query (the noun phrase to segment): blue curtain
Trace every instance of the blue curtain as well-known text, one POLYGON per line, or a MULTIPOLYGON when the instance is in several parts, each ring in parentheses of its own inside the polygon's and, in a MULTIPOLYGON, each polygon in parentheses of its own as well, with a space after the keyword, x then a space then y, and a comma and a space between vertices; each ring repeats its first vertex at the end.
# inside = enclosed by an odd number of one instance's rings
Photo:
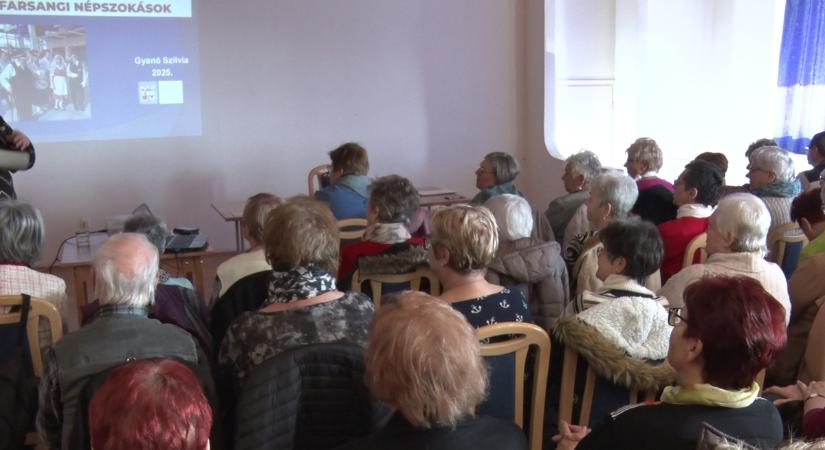
POLYGON ((776 140, 779 145, 795 153, 806 153, 806 148, 812 136, 825 129, 825 69, 825 0, 786 0, 784 23, 780 55, 778 80, 781 118, 776 140))

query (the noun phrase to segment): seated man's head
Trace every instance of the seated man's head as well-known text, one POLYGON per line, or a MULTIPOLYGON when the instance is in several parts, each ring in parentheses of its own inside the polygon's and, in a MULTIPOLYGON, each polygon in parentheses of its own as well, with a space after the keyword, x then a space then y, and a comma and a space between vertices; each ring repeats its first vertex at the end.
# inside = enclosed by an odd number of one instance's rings
POLYGON ((628 176, 612 169, 596 177, 590 185, 590 196, 586 202, 587 208, 587 217, 594 230, 598 230, 605 226, 609 220, 626 218, 635 204, 639 194, 637 184, 628 176))
POLYGON ((791 205, 790 213, 791 219, 797 222, 809 240, 812 240, 819 236, 825 229, 825 212, 823 209, 822 195, 825 189, 815 189, 804 192, 794 199, 791 205))
POLYGON ((481 190, 486 189, 515 180, 520 171, 519 165, 515 158, 508 153, 500 152, 493 152, 487 154, 481 162, 476 172, 476 187, 481 190))
POLYGON ((93 261, 95 288, 95 294, 102 304, 136 307, 148 307, 153 302, 159 266, 159 257, 157 249, 144 235, 135 233, 123 233, 111 237, 96 250, 93 261))
POLYGON ((189 368, 180 362, 171 359, 159 360, 150 359, 128 363, 113 370, 103 385, 95 393, 89 405, 89 421, 91 446, 95 449, 112 450, 148 448, 161 448, 173 450, 204 450, 209 448, 209 439, 213 418, 211 408, 197 378, 189 368))
POLYGON ((395 223, 408 224, 413 216, 418 211, 420 198, 417 190, 407 178, 395 175, 382 176, 372 181, 369 187, 369 200, 367 214, 367 220, 370 225, 377 223, 395 223))
POLYGON ((599 254, 597 277, 603 281, 610 275, 624 275, 642 284, 647 277, 659 270, 663 257, 663 243, 657 228, 650 222, 632 219, 610 221, 598 234, 603 246, 599 254))
POLYGON ((751 154, 747 177, 750 179, 750 188, 755 189, 761 188, 776 183, 787 183, 793 181, 795 174, 795 169, 794 164, 789 152, 781 148, 772 146, 768 146, 758 148, 751 154))
POLYGON ((598 157, 591 151, 584 150, 567 157, 565 165, 565 170, 562 179, 566 192, 571 193, 577 192, 589 189, 590 182, 601 173, 602 167, 598 157))
POLYGON ((327 204, 302 196, 289 199, 276 207, 269 213, 264 230, 264 247, 267 260, 275 271, 287 271, 302 267, 313 266, 333 274, 337 272, 339 261, 339 244, 337 222, 327 204))
POLYGON ((825 130, 813 136, 808 146, 807 159, 809 164, 816 166, 825 160, 825 130))
POLYGON ((680 175, 674 184, 673 202, 677 207, 689 204, 701 204, 707 206, 715 206, 719 198, 724 181, 724 177, 717 166, 707 161, 696 160, 687 164, 684 170, 680 175))
POLYGON ((717 208, 710 217, 707 232, 707 251, 710 256, 716 253, 750 252, 762 255, 766 252, 766 241, 771 222, 770 214, 762 200, 751 194, 741 193, 726 196, 719 200, 717 208))
POLYGON ((532 209, 527 201, 523 198, 519 196, 511 194, 503 194, 491 198, 486 201, 483 206, 491 211, 498 226, 499 237, 501 241, 514 241, 519 239, 528 238, 531 236, 534 224, 532 209))
POLYGON ((374 397, 389 404, 414 426, 421 428, 437 426, 455 426, 462 418, 473 415, 477 406, 485 397, 488 381, 487 368, 481 356, 479 342, 473 329, 462 315, 445 302, 420 292, 407 291, 397 297, 397 302, 385 304, 376 312, 370 330, 366 353, 366 384, 374 397))
POLYGON ((342 176, 349 175, 367 175, 369 168, 369 164, 367 152, 360 144, 353 142, 349 142, 339 146, 328 153, 331 160, 332 169, 330 173, 330 179, 332 183, 336 183, 342 176))
POLYGON ((255 248, 262 243, 264 226, 268 215, 275 207, 281 203, 281 199, 273 194, 265 193, 259 193, 249 197, 244 208, 241 220, 241 228, 244 238, 249 242, 251 247, 255 248))
POLYGON ((166 247, 166 240, 169 234, 168 229, 164 222, 157 216, 146 214, 137 214, 129 218, 124 224, 123 232, 143 234, 157 249, 159 254, 163 254, 166 247))
POLYGON ((40 255, 44 237, 44 229, 43 220, 38 210, 29 204, 13 200, 0 200, 0 260, 20 263, 31 266, 36 262, 40 255))
POLYGON ((447 271, 460 275, 466 275, 485 270, 492 260, 498 248, 499 239, 496 221, 491 212, 482 206, 456 205, 439 209, 432 217, 432 233, 430 239, 430 266, 437 275, 442 278, 447 271))
POLYGON ((637 178, 647 173, 651 172, 655 173, 659 171, 663 164, 663 155, 662 151, 654 139, 646 137, 640 137, 626 150, 627 158, 625 165, 628 175, 633 178, 637 178))

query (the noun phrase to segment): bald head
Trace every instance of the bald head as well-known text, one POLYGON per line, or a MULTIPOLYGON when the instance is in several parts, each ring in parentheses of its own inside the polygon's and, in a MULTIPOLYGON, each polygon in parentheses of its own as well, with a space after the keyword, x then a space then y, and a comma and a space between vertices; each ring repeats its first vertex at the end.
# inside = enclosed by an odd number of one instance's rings
POLYGON ((156 248, 143 234, 129 233, 114 235, 98 248, 94 255, 95 287, 95 293, 101 304, 110 304, 141 307, 150 305, 153 301, 159 262, 159 256, 156 248))

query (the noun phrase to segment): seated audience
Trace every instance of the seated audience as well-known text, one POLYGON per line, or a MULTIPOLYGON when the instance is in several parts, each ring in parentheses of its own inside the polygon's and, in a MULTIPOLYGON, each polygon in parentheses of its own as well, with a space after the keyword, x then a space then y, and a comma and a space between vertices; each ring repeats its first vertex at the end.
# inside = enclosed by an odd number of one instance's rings
POLYGON ((183 364, 171 359, 158 360, 150 359, 128 363, 113 370, 104 383, 94 395, 89 406, 89 423, 92 448, 102 450, 152 449, 185 450, 208 450, 213 417, 211 408, 195 374, 183 364))
POLYGON ((428 449, 433 450, 505 450, 528 449, 525 435, 514 423, 475 414, 478 405, 484 400, 488 385, 488 370, 481 356, 479 342, 472 328, 462 316, 443 302, 423 293, 407 291, 399 296, 396 302, 384 305, 377 312, 370 329, 366 355, 366 383, 373 396, 395 408, 395 414, 381 430, 370 436, 347 444, 339 449, 400 450, 428 449))
MULTIPOLYGON (((66 288, 64 280, 56 276, 39 272, 32 268, 39 257, 42 249, 44 236, 44 226, 42 217, 39 211, 29 204, 13 200, 0 200, 0 281, 0 295, 16 295, 24 293, 47 301, 55 306, 60 313, 65 331, 68 316, 66 288)), ((39 320, 39 339, 42 353, 52 344, 51 328, 45 317, 39 320)), ((0 314, 9 313, 9 307, 0 306, 0 314)))
POLYGON ((366 343, 368 324, 372 317, 374 306, 370 298, 362 294, 337 291, 335 274, 339 264, 339 248, 337 222, 325 204, 303 197, 295 197, 278 206, 269 213, 264 232, 264 244, 267 258, 273 269, 267 297, 260 310, 241 314, 231 325, 221 345, 218 362, 232 374, 236 382, 242 381, 255 366, 285 350, 308 344, 335 342, 343 342, 361 345, 366 343))
POLYGON ((487 154, 481 162, 476 172, 476 187, 481 191, 471 200, 471 204, 476 205, 482 204, 490 198, 502 194, 508 193, 524 197, 524 194, 519 191, 515 184, 515 179, 520 172, 519 164, 515 158, 509 154, 502 152, 493 152, 487 154))
POLYGON ((485 278, 486 267, 492 262, 498 247, 498 233, 496 221, 491 212, 482 206, 454 205, 436 211, 432 219, 433 232, 430 239, 430 267, 439 279, 442 287, 440 298, 446 301, 465 316, 471 325, 476 328, 500 322, 530 322, 531 318, 526 296, 522 290, 515 287, 504 287, 488 282, 485 278))
POLYGON ((778 226, 792 222, 790 216, 790 206, 792 201, 801 191, 800 183, 795 178, 794 163, 787 151, 778 147, 768 147, 760 147, 751 154, 748 176, 750 181, 749 186, 750 192, 762 199, 770 212, 771 222, 769 233, 778 226))
POLYGON ((94 254, 95 294, 101 305, 97 313, 97 319, 79 330, 65 336, 47 351, 44 360, 44 376, 41 381, 37 426, 41 439, 50 448, 73 448, 73 444, 84 431, 78 428, 87 421, 81 416, 80 395, 84 385, 95 375, 129 360, 163 357, 173 358, 198 366, 201 383, 212 383, 209 373, 208 360, 199 353, 197 345, 190 335, 178 327, 162 323, 147 317, 157 283, 159 260, 157 249, 145 236, 133 233, 124 233, 110 237, 94 254))
POLYGON ((589 230, 589 223, 586 216, 586 209, 584 205, 589 195, 589 186, 592 180, 601 173, 601 164, 598 158, 592 151, 582 151, 568 157, 565 163, 565 169, 562 179, 566 193, 552 201, 544 213, 552 228, 557 241, 564 248, 572 238, 589 230))
POLYGON ((775 264, 764 260, 767 232, 770 225, 770 214, 762 201, 751 194, 737 193, 722 198, 714 212, 709 219, 707 234, 707 246, 708 260, 703 264, 694 264, 683 269, 668 280, 658 294, 667 298, 671 306, 682 306, 683 294, 688 285, 707 275, 747 276, 756 280, 782 305, 786 313, 786 322, 790 315, 790 303, 787 286, 787 281, 781 269, 775 264))
POLYGON ((367 175, 369 168, 367 152, 361 145, 350 141, 329 152, 332 168, 330 174, 331 185, 320 190, 315 193, 315 198, 327 203, 337 220, 352 218, 365 218, 368 195, 368 188, 370 181, 367 175))
POLYGON ((560 443, 558 449, 640 449, 695 449, 703 422, 733 437, 760 448, 775 448, 783 438, 782 424, 778 411, 769 401, 759 397, 760 386, 755 381, 757 374, 771 363, 785 342, 784 312, 778 302, 755 280, 748 278, 707 277, 689 286, 685 292, 684 307, 669 309, 669 323, 674 326, 666 359, 677 373, 677 385, 665 388, 659 403, 644 403, 625 407, 612 413, 602 425, 592 431, 586 427, 561 424, 561 433, 553 438, 560 443))
POLYGON ((802 184, 802 191, 805 192, 812 188, 818 187, 817 183, 819 183, 821 175, 825 169, 825 130, 813 136, 808 146, 807 153, 807 161, 814 168, 800 172, 799 179, 802 184))
MULTIPOLYGON (((767 138, 761 138, 749 144, 748 148, 746 149, 745 156, 748 161, 748 171, 750 166, 752 153, 761 147, 770 146, 777 146, 775 140, 767 138)), ((741 186, 732 186, 728 185, 724 186, 720 195, 720 198, 734 193, 743 192, 749 192, 749 183, 741 186)))
POLYGON ((249 197, 245 205, 240 222, 241 230, 243 237, 250 244, 250 249, 223 262, 217 267, 215 284, 213 290, 213 304, 219 297, 223 296, 234 283, 249 275, 264 271, 271 271, 271 267, 266 260, 263 247, 263 230, 268 213, 282 202, 280 198, 272 194, 266 193, 259 193, 249 197))
POLYGON ((633 207, 632 212, 644 219, 652 222, 657 225, 676 217, 676 209, 673 204, 673 184, 657 176, 663 164, 663 154, 656 141, 650 138, 643 137, 636 140, 627 150, 627 159, 625 166, 630 177, 636 180, 638 191, 638 199, 633 207))
POLYGON ((419 208, 419 193, 408 179, 397 175, 391 175, 375 179, 370 185, 370 194, 367 212, 367 227, 361 240, 345 246, 341 252, 341 262, 338 272, 339 287, 345 288, 349 287, 353 272, 363 264, 369 273, 405 273, 413 271, 419 266, 427 266, 427 253, 424 247, 425 240, 421 237, 413 237, 407 227, 412 216, 419 208))
POLYGON ((707 231, 708 220, 719 197, 720 190, 724 183, 723 176, 715 165, 704 161, 693 161, 685 166, 685 169, 678 178, 674 186, 674 205, 678 206, 676 219, 662 223, 658 228, 664 242, 664 259, 661 270, 662 284, 682 268, 685 251, 688 244, 697 236, 707 231))
POLYGON ((485 278, 493 284, 515 288, 520 285, 527 289, 528 302, 532 316, 536 323, 549 332, 555 325, 569 296, 569 281, 565 264, 561 257, 559 244, 554 241, 548 242, 532 237, 533 219, 530 206, 525 199, 511 194, 504 194, 492 198, 483 205, 492 212, 498 226, 499 242, 498 250, 488 268, 485 278))
POLYGON ((825 296, 825 284, 821 280, 825 267, 825 216, 822 209, 822 191, 818 189, 805 192, 794 200, 791 207, 791 216, 797 221, 811 242, 803 249, 799 264, 787 284, 791 303, 791 315, 788 330, 788 342, 774 365, 769 368, 767 376, 768 384, 788 385, 799 379, 806 381, 825 379, 825 372, 820 376, 810 371, 815 368, 802 357, 809 351, 814 354, 821 349, 819 342, 815 342, 810 339, 816 319, 821 311, 821 301, 825 296))

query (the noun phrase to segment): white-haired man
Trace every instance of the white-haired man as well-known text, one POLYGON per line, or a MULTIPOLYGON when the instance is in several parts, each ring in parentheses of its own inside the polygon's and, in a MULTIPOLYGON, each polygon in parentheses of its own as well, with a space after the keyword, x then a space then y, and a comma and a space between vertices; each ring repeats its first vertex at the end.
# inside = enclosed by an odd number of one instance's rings
POLYGON ((659 295, 666 297, 671 306, 683 306, 683 293, 687 286, 705 276, 712 275, 747 276, 760 282, 765 290, 781 303, 785 310, 787 324, 791 308, 786 279, 781 269, 776 264, 766 261, 763 256, 766 250, 766 240, 771 221, 771 215, 763 202, 753 194, 737 193, 725 197, 720 200, 716 209, 710 217, 707 232, 707 251, 709 256, 706 263, 688 266, 669 279, 659 292, 659 295))
POLYGON ((208 365, 190 335, 178 327, 163 324, 146 316, 153 300, 159 263, 157 249, 143 234, 125 233, 114 236, 98 248, 94 257, 95 293, 102 304, 93 323, 63 337, 46 355, 44 376, 41 382, 37 427, 41 437, 49 448, 75 448, 86 433, 80 428, 86 423, 81 402, 87 382, 96 375, 127 361, 150 358, 171 357, 201 368, 208 365))

